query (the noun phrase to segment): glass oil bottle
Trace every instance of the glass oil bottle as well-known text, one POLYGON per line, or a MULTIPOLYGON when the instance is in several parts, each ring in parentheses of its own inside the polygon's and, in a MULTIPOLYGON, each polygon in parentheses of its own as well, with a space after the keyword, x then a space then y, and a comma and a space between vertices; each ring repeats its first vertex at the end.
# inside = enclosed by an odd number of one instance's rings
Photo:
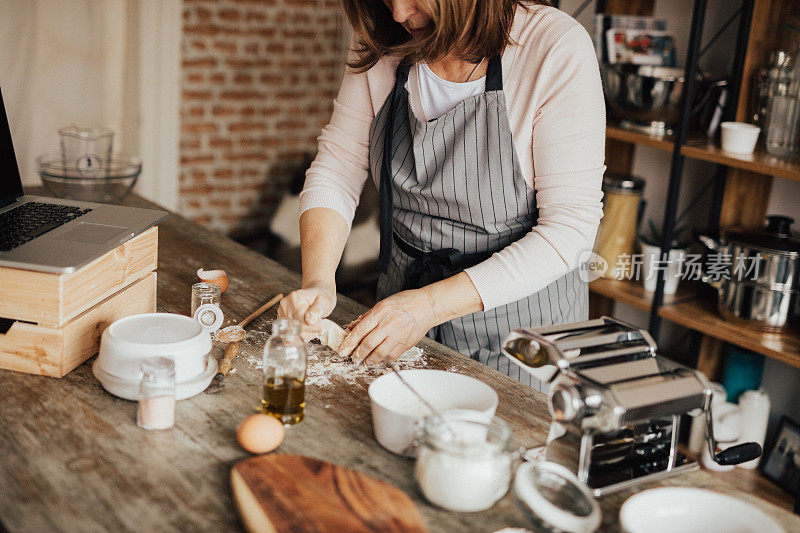
POLYGON ((273 324, 271 336, 264 348, 263 368, 265 377, 263 389, 262 411, 276 418, 286 425, 295 424, 303 420, 305 404, 305 384, 307 361, 307 354, 304 343, 300 337, 300 323, 286 319, 277 319, 273 324))

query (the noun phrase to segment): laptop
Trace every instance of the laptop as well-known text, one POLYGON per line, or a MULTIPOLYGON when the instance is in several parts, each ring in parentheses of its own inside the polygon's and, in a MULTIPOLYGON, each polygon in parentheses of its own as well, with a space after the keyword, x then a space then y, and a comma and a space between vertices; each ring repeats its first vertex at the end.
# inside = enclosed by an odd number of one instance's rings
POLYGON ((165 211, 145 209, 53 198, 24 195, 1 90, 0 92, 0 266, 54 273, 70 273, 83 266, 158 223, 169 215, 165 211))

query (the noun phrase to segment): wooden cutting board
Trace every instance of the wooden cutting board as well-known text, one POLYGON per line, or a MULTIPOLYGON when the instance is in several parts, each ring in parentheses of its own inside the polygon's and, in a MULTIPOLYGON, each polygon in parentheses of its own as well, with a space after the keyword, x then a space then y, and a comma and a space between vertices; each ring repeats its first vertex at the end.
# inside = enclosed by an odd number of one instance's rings
POLYGON ((308 457, 293 455, 265 455, 244 460, 236 464, 231 471, 231 485, 238 510, 248 532, 291 533, 312 532, 424 532, 428 530, 412 501, 406 494, 393 486, 350 469, 308 457))

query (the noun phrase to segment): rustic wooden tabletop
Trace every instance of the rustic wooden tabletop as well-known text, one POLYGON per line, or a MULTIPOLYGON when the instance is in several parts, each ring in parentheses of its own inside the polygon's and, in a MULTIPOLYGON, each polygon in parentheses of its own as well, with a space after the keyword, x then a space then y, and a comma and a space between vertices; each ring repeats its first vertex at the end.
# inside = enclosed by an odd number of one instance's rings
MULTIPOLYGON (((175 428, 160 433, 138 430, 135 419, 136 404, 107 394, 91 374, 91 359, 60 380, 0 370, 0 517, 0 530, 20 531, 229 531, 242 529, 229 488, 229 471, 236 462, 249 456, 236 443, 235 428, 243 417, 253 412, 260 399, 262 376, 256 360, 275 314, 274 308, 251 324, 252 332, 219 394, 201 394, 178 403, 175 428)), ((412 461, 388 453, 374 441, 366 387, 381 370, 349 376, 335 376, 308 384, 306 420, 289 430, 278 452, 300 454, 347 466, 395 485, 413 498, 431 531, 494 531, 508 527, 533 528, 510 494, 488 511, 473 514, 448 512, 426 503, 414 482, 412 461)), ((227 317, 241 319, 278 292, 287 293, 299 286, 299 277, 278 264, 214 232, 173 214, 159 227, 158 310, 188 315, 190 287, 198 267, 226 269, 231 283, 221 305, 227 317)), ((530 447, 543 444, 550 421, 543 395, 428 339, 423 341, 425 368, 446 369, 469 374, 494 387, 501 399, 497 414, 511 424, 517 444, 530 447)), ((762 508, 790 531, 800 531, 800 519, 745 492, 738 491, 708 472, 696 471, 660 484, 704 487, 735 495, 762 508)), ((602 498, 603 530, 616 531, 619 507, 632 491, 602 498)), ((364 311, 360 305, 341 296, 331 319, 344 325, 364 311)), ((139 197, 131 197, 126 204, 153 207, 139 197)), ((215 344, 213 355, 220 358, 223 346, 215 344)))

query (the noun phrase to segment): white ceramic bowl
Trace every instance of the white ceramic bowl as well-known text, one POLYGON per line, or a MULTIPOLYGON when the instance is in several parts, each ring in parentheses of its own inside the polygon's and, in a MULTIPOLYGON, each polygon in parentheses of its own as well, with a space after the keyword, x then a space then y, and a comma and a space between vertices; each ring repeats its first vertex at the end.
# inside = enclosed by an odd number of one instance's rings
MULTIPOLYGON (((93 373, 105 390, 114 395, 124 399, 135 401, 139 400, 139 387, 138 380, 135 381, 125 380, 118 378, 103 371, 96 360, 92 367, 93 373)), ((176 382, 175 387, 175 396, 176 400, 182 400, 197 395, 206 389, 218 371, 218 363, 214 357, 208 356, 206 370, 194 378, 186 381, 176 382)))
MULTIPOLYGON (((392 452, 401 455, 407 453, 416 436, 416 424, 419 419, 427 416, 428 412, 422 403, 405 386, 393 372, 376 379, 369 387, 374 434, 380 445, 392 452)), ((461 374, 437 370, 422 370, 401 370, 402 377, 432 405, 441 412, 456 409, 466 409, 482 413, 488 422, 494 415, 498 402, 498 396, 491 387, 474 378, 461 374)))
POLYGON ((628 533, 706 533, 712 531, 744 533, 781 533, 785 531, 764 512, 742 500, 708 490, 684 487, 671 487, 646 490, 631 497, 620 508, 620 523, 622 530, 628 533))
POLYGON ((123 318, 112 323, 102 334, 97 366, 102 372, 126 382, 137 382, 141 363, 146 358, 156 356, 169 356, 175 360, 175 379, 177 383, 193 380, 207 371, 207 357, 212 347, 210 334, 194 319, 183 315, 163 313, 147 313, 123 318))
POLYGON ((760 128, 751 124, 736 122, 723 122, 721 125, 721 144, 722 150, 731 153, 744 155, 753 153, 760 132, 760 128))

